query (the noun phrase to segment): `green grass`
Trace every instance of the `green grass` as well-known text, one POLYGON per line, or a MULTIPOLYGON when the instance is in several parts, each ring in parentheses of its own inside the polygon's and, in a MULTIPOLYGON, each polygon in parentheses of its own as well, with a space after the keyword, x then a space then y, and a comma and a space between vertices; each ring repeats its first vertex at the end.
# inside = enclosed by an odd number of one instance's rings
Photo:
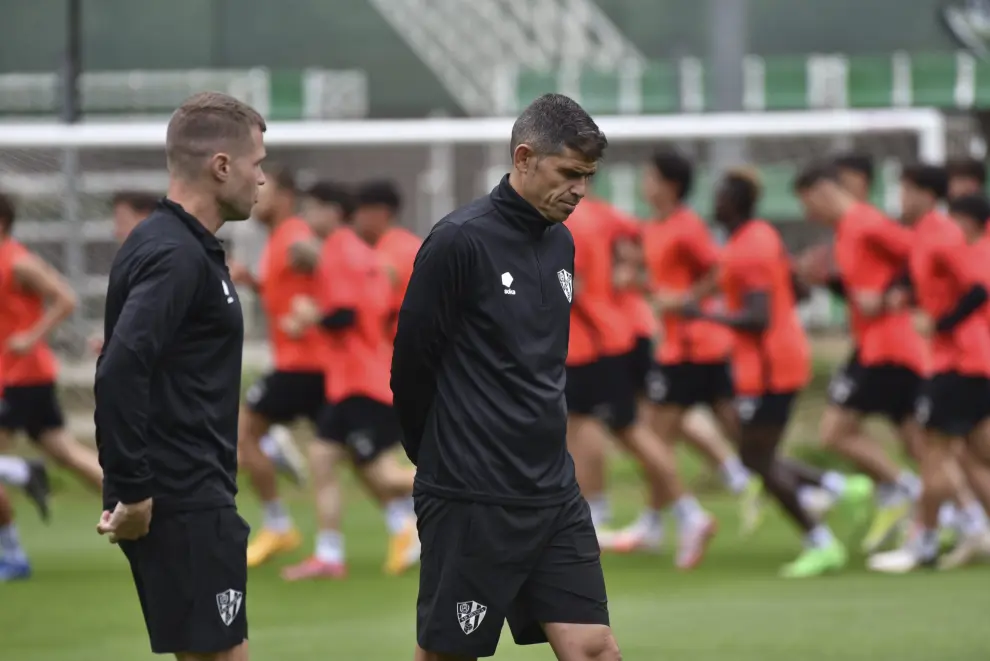
MULTIPOLYGON (((669 554, 605 558, 605 567, 614 629, 628 661, 682 658, 697 661, 814 661, 894 659, 901 661, 984 661, 990 641, 986 620, 990 571, 979 568, 945 574, 924 573, 902 577, 868 575, 858 556, 844 575, 793 583, 775 578, 775 570, 797 552, 797 536, 774 514, 754 538, 739 540, 734 504, 722 495, 705 499, 721 518, 723 528, 706 563, 695 573, 684 575, 674 572, 669 554)), ((119 551, 93 532, 100 508, 95 498, 64 481, 50 528, 39 523, 25 502, 19 501, 21 531, 35 564, 36 576, 28 582, 0 586, 0 659, 12 661, 93 661, 150 659, 140 611, 126 563, 119 551)), ((319 658, 389 661, 411 658, 417 574, 391 580, 380 574, 385 538, 381 516, 351 484, 345 528, 351 575, 346 581, 285 585, 273 565, 251 573, 249 604, 252 657, 257 660, 304 661, 319 658)), ((635 472, 623 461, 613 467, 613 493, 620 520, 632 517, 640 498, 635 472)), ((519 661, 552 658, 548 647, 516 648, 506 630, 498 658, 519 661)), ((309 537, 314 530, 306 495, 287 491, 294 513, 309 537)), ((241 512, 252 522, 259 519, 252 497, 244 495, 241 512)), ((838 520, 835 529, 847 538, 857 533, 838 520)))
MULTIPOLYGON (((686 659, 693 661, 933 661, 986 661, 990 632, 986 624, 990 570, 979 568, 944 574, 923 573, 900 577, 867 574, 858 555, 843 575, 793 583, 775 578, 776 570, 798 552, 798 535, 774 513, 754 538, 740 540, 734 502, 716 491, 703 499, 719 516, 723 527, 704 566, 687 576, 673 571, 670 554, 604 558, 613 626, 627 661, 686 659)), ((27 503, 17 501, 23 538, 33 559, 36 575, 30 582, 0 585, 0 661, 142 661, 151 658, 137 599, 123 555, 95 533, 99 502, 63 475, 56 475, 55 521, 49 528, 39 523, 27 503)), ((345 531, 351 576, 346 581, 287 585, 278 578, 278 564, 251 573, 248 603, 252 651, 254 661, 310 661, 314 659, 393 661, 412 659, 417 574, 389 580, 380 573, 386 539, 381 516, 351 482, 348 491, 345 531)), ((802 398, 788 436, 792 451, 819 463, 836 463, 813 444, 828 376, 844 345, 829 351, 818 344, 815 381, 802 398)), ((639 479, 627 461, 613 463, 610 483, 618 522, 632 519, 642 498, 639 479)), ((553 658, 547 646, 516 648, 506 629, 497 659, 520 661, 553 658)), ((310 541, 313 533, 312 511, 306 495, 286 488, 286 497, 310 541)), ((715 483, 687 456, 685 468, 698 491, 715 483)), ((241 500, 242 515, 255 524, 260 518, 254 498, 246 493, 241 500)), ((854 548, 862 531, 853 530, 847 521, 837 520, 834 528, 854 548)), ((889 432, 878 424, 881 441, 892 444, 889 432)), ((279 564, 305 556, 307 547, 279 564)))

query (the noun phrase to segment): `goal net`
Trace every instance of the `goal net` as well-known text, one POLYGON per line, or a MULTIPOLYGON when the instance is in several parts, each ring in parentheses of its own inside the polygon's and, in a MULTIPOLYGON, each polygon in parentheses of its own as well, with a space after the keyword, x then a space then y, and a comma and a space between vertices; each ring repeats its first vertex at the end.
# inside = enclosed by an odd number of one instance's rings
MULTIPOLYGON (((15 236, 63 272, 77 290, 82 305, 53 341, 63 359, 63 382, 80 384, 79 393, 89 393, 95 359, 87 353, 87 338, 101 329, 106 280, 116 247, 112 235, 110 200, 116 190, 138 190, 163 194, 167 181, 163 150, 165 123, 86 123, 70 126, 42 123, 0 124, 0 190, 13 196, 18 208, 15 236)), ((714 141, 729 138, 743 140, 751 163, 760 168, 766 191, 762 215, 778 223, 791 247, 796 249, 815 239, 814 231, 803 221, 789 186, 796 169, 810 160, 840 150, 853 149, 873 155, 878 167, 876 202, 896 214, 898 165, 908 160, 942 161, 954 142, 941 113, 930 110, 853 111, 600 117, 598 122, 611 143, 594 191, 627 211, 648 216, 640 191, 641 169, 657 145, 673 146, 694 158, 700 171, 692 202, 703 214, 710 210, 714 172, 711 155, 714 141)), ((271 160, 295 169, 303 185, 323 178, 349 183, 374 178, 393 179, 404 193, 403 223, 421 234, 448 211, 489 189, 508 168, 511 119, 428 119, 424 120, 271 123, 266 138, 271 160)), ((247 364, 266 361, 263 340, 264 324, 246 292, 247 364)), ((233 253, 256 254, 260 238, 247 223, 224 229, 233 253)), ((808 320, 818 327, 842 322, 841 315, 822 295, 808 308, 808 320)))

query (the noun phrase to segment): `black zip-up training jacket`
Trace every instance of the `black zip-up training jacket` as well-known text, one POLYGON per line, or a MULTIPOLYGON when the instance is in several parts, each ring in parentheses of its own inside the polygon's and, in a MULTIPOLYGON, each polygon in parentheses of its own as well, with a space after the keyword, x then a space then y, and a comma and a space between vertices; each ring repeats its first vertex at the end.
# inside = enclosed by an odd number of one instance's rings
POLYGON ((573 463, 566 447, 565 359, 567 354, 574 265, 574 242, 565 225, 550 223, 510 187, 507 176, 491 193, 455 211, 436 224, 419 251, 398 320, 391 375, 394 406, 403 428, 405 452, 417 466, 416 494, 516 506, 544 507, 562 503, 578 493, 573 463))
POLYGON ((104 347, 98 360, 95 383, 97 444, 104 473, 104 508, 112 509, 118 501, 133 503, 153 496, 155 515, 177 511, 233 506, 236 492, 237 432, 243 341, 242 310, 226 266, 221 242, 181 207, 166 199, 132 232, 117 253, 111 270, 106 301, 104 347))

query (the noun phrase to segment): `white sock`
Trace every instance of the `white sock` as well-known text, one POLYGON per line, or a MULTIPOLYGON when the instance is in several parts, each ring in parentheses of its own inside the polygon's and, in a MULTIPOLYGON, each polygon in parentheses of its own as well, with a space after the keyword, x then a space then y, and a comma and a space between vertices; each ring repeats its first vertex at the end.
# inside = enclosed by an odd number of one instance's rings
POLYGON ((0 456, 0 481, 14 486, 23 487, 28 483, 30 476, 30 468, 28 463, 24 458, 9 456, 0 456))
POLYGON ((974 501, 966 505, 960 512, 962 521, 960 523, 961 531, 964 535, 969 536, 977 535, 985 533, 988 529, 988 518, 986 513, 980 504, 974 501))
POLYGON ((384 507, 384 511, 387 529, 390 535, 395 535, 402 531, 407 524, 410 518, 410 498, 398 498, 387 502, 384 507))
POLYGON ((835 496, 840 496, 844 493, 846 486, 846 477, 840 473, 829 471, 822 476, 822 487, 831 493, 835 496))
POLYGON ((810 548, 821 549, 832 545, 836 541, 828 525, 820 524, 807 533, 806 538, 806 543, 810 548))
POLYGON ((596 528, 607 525, 611 519, 610 504, 606 495, 601 494, 588 498, 589 507, 593 524, 596 528))
POLYGON ((955 529, 959 526, 960 520, 960 514, 954 502, 945 502, 940 507, 938 514, 938 524, 939 528, 944 528, 955 529))
POLYGON ((275 461, 280 458, 280 452, 278 444, 274 439, 271 433, 266 433, 260 440, 260 448, 263 454, 272 461, 275 461))
POLYGON ((913 549, 919 559, 926 560, 931 560, 937 557, 939 549, 939 536, 937 530, 923 529, 918 535, 913 545, 913 549))
POLYGON ((279 499, 263 503, 263 524, 265 528, 278 533, 287 533, 292 527, 292 520, 290 515, 279 499))
POLYGON ((919 500, 922 489, 922 484, 919 477, 909 470, 905 470, 898 476, 897 483, 898 487, 907 494, 912 501, 919 500))
POLYGON ((738 457, 733 456, 725 460, 720 468, 722 475, 723 481, 729 490, 734 493, 738 494, 745 490, 751 477, 750 473, 743 465, 738 457))
POLYGON ((317 559, 325 563, 340 564, 344 562, 344 550, 343 535, 337 531, 327 530, 318 531, 316 543, 316 550, 315 554, 317 559))
POLYGON ((807 485, 798 486, 797 495, 799 503, 804 510, 811 512, 818 512, 828 509, 834 501, 835 496, 826 490, 820 487, 807 485))
POLYGON ((690 525, 704 517, 705 513, 695 497, 691 495, 685 495, 673 503, 672 509, 680 527, 690 525))
POLYGON ((27 561, 27 557, 21 545, 18 533, 15 525, 12 523, 0 528, 0 549, 3 559, 10 562, 22 563, 27 561))
POLYGON ((639 521, 641 526, 642 526, 649 530, 656 530, 662 528, 662 514, 660 511, 652 509, 646 509, 641 513, 639 521))
POLYGON ((899 504, 910 498, 910 494, 897 483, 882 483, 876 485, 875 499, 878 506, 883 507, 887 507, 899 504))

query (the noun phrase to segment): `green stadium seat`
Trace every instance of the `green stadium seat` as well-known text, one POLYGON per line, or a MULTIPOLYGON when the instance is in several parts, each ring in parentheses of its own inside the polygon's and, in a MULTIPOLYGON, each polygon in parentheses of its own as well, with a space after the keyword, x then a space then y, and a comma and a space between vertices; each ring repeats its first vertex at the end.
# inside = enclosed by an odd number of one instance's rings
POLYGON ((583 108, 593 115, 602 114, 619 114, 620 77, 618 73, 589 69, 585 69, 580 76, 580 101, 583 108))
POLYGON ((303 77, 301 71, 281 71, 277 70, 270 73, 270 115, 273 119, 286 121, 293 120, 300 120, 303 114, 304 102, 304 90, 303 77))
POLYGON ((956 106, 955 88, 957 77, 957 57, 955 53, 948 52, 944 53, 924 53, 911 56, 912 102, 914 106, 932 106, 946 108, 956 106))
POLYGON ((848 77, 847 81, 849 106, 864 108, 889 107, 894 106, 894 73, 893 60, 891 56, 849 56, 848 61, 848 77))
POLYGON ((558 76, 556 72, 537 70, 522 70, 518 76, 517 89, 518 110, 522 110, 534 100, 543 94, 558 91, 558 76))
POLYGON ((980 58, 976 58, 975 63, 975 76, 974 106, 986 108, 990 105, 990 62, 980 58))
POLYGON ((764 58, 764 87, 765 109, 770 110, 801 109, 808 107, 808 75, 807 58, 803 57, 782 56, 764 58))
POLYGON ((676 63, 672 61, 655 61, 647 64, 641 79, 642 101, 642 112, 650 114, 674 113, 680 111, 679 77, 676 63))

